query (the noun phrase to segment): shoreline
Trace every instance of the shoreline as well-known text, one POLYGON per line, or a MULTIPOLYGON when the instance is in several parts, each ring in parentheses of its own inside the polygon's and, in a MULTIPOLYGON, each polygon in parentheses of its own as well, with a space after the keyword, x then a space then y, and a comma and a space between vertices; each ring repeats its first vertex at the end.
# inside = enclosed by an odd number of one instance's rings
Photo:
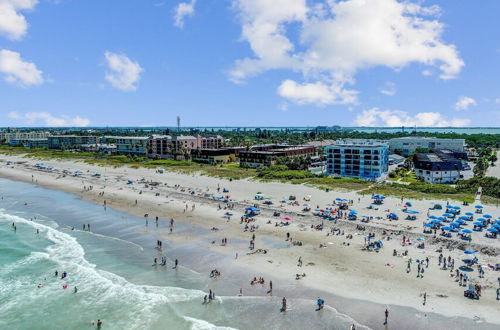
MULTIPOLYGON (((303 227, 292 225, 285 229, 292 232, 293 237, 304 242, 304 246, 273 248, 273 242, 284 244, 284 232, 281 227, 266 226, 263 219, 259 219, 259 228, 256 232, 258 249, 260 245, 269 249, 268 259, 273 259, 273 264, 260 256, 252 255, 239 258, 237 268, 246 270, 233 278, 237 282, 244 273, 255 267, 265 274, 273 274, 279 281, 295 283, 291 276, 299 270, 294 263, 298 255, 302 255, 306 264, 310 259, 314 266, 303 267, 310 272, 307 277, 297 282, 307 291, 324 292, 339 300, 355 300, 364 297, 367 304, 384 305, 391 305, 390 309, 406 308, 415 309, 424 315, 436 313, 453 318, 458 314, 469 315, 469 320, 476 316, 470 313, 470 302, 458 300, 459 293, 452 294, 452 290, 461 293, 461 289, 453 290, 441 280, 435 285, 425 283, 422 289, 409 288, 420 281, 397 273, 387 277, 387 272, 392 273, 394 268, 385 268, 382 259, 391 264, 400 263, 388 254, 398 239, 387 241, 387 247, 378 255, 364 251, 359 251, 354 247, 359 247, 359 237, 355 236, 350 247, 343 246, 340 242, 344 237, 325 237, 324 233, 305 230, 310 224, 321 222, 313 218, 305 217, 295 221, 302 223, 303 227), (434 305, 439 299, 433 297, 432 308, 421 306, 417 291, 425 290, 432 292, 441 286, 445 288, 439 294, 446 295, 463 307, 453 312, 443 306, 449 306, 451 302, 446 299, 434 305), (325 284, 330 282, 339 283, 335 289, 325 290, 325 284), (326 240, 330 240, 327 248, 321 249, 314 246, 326 240), (259 241, 261 236, 272 240, 269 242, 259 241), (371 288, 362 289, 363 284, 370 283, 371 288), (323 253, 331 247, 337 248, 329 253, 323 253), (366 272, 373 267, 377 268, 368 274, 366 272), (393 292, 384 292, 391 286, 393 292), (469 313, 462 313, 468 309, 469 313)), ((129 187, 118 180, 114 181, 121 172, 122 180, 125 174, 135 178, 145 174, 160 179, 175 180, 189 184, 194 181, 199 181, 198 189, 210 185, 212 190, 216 181, 229 186, 249 184, 251 189, 274 187, 285 190, 291 185, 275 183, 248 183, 248 181, 235 181, 231 183, 227 180, 192 176, 169 172, 168 175, 155 174, 150 170, 118 169, 106 168, 110 181, 105 182, 86 177, 82 178, 67 177, 55 180, 54 173, 47 173, 21 168, 7 168, 2 164, 0 176, 13 180, 31 183, 31 174, 36 175, 37 182, 33 182, 50 189, 61 190, 78 196, 82 199, 102 206, 102 198, 96 195, 105 184, 105 197, 108 207, 140 217, 145 213, 158 215, 162 218, 173 217, 181 222, 206 229, 216 225, 221 227, 219 234, 227 236, 231 248, 233 239, 237 242, 243 242, 250 234, 241 232, 241 226, 236 224, 237 219, 232 219, 229 225, 222 218, 222 213, 214 207, 217 202, 171 191, 170 184, 165 190, 155 189, 151 195, 144 187, 143 193, 139 194, 135 186, 129 187), (183 213, 184 202, 196 203, 196 211, 183 213), (89 191, 82 191, 80 181, 101 186, 89 191), (133 204, 134 198, 140 201, 137 207, 133 204), (161 191, 160 196, 155 196, 156 191, 161 191), (169 197, 165 198, 165 192, 169 197)), ((480 320, 500 324, 494 302, 476 307, 480 320)), ((227 254, 226 259, 232 258, 227 248, 210 244, 209 240, 218 234, 209 232, 196 242, 199 246, 218 253, 227 254)), ((163 238, 176 244, 187 244, 191 239, 175 232, 171 235, 163 235, 163 238)), ((386 224, 369 224, 370 231, 392 230, 395 232, 403 230, 400 223, 389 229, 386 224)), ((352 223, 339 221, 336 226, 348 232, 353 230, 353 226, 359 222, 352 223)), ((246 202, 251 205, 250 200, 238 200, 238 204, 234 211, 236 218, 241 214, 241 207, 246 202)), ((72 168, 93 168, 103 170, 103 168, 79 163, 73 163, 72 168)), ((309 187, 292 187, 305 193, 313 191, 315 195, 321 192, 309 187)), ((283 214, 287 213, 296 217, 297 212, 285 206, 283 214)), ((494 242, 480 242, 478 246, 484 245, 496 249, 494 242)), ((430 270, 433 277, 443 277, 438 270, 430 270)), ((274 209, 270 208, 263 211, 263 216, 266 220, 270 217, 266 214, 274 209)), ((239 250, 245 250, 244 243, 236 243, 239 250)), ((411 228, 408 232, 418 237, 418 232, 411 228)), ((381 319, 383 310, 373 317, 381 319)), ((334 192, 331 196, 350 194, 334 192)), ((482 299, 479 303, 492 301, 488 299, 482 299)), ((351 312, 346 314, 358 320, 351 312)), ((334 307, 341 313, 342 308, 334 307)), ((398 268, 403 268, 404 260, 398 268)), ((256 192, 249 191, 250 196, 256 192)), ((349 304, 345 302, 339 305, 349 304)))

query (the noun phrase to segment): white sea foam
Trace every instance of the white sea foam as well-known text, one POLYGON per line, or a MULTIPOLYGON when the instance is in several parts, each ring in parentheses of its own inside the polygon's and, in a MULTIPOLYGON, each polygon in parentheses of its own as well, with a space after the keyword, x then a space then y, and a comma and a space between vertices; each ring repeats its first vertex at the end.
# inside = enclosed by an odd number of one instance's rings
POLYGON ((203 320, 197 319, 190 317, 184 316, 185 320, 191 323, 191 330, 235 330, 235 328, 229 327, 220 327, 203 320))
MULTIPOLYGON (((156 321, 159 316, 154 310, 160 307, 167 307, 169 312, 180 319, 184 318, 175 309, 171 308, 170 303, 202 299, 205 292, 175 287, 140 285, 133 284, 122 277, 113 273, 95 268, 96 266, 85 259, 85 251, 75 237, 55 229, 50 226, 27 220, 19 216, 6 213, 0 210, 0 221, 20 223, 28 225, 39 230, 40 235, 45 235, 46 239, 53 243, 46 248, 44 252, 33 252, 28 256, 9 265, 2 270, 1 274, 6 275, 29 264, 46 260, 57 265, 57 269, 67 271, 69 275, 67 280, 69 284, 78 284, 79 292, 85 295, 85 301, 91 304, 103 304, 103 305, 120 303, 127 307, 127 314, 129 321, 126 328, 141 328, 156 321)), ((26 279, 19 278, 14 281, 5 281, 4 285, 0 285, 0 295, 5 290, 16 290, 28 286, 32 288, 33 283, 26 279)), ((6 310, 14 306, 10 304, 2 306, 0 310, 6 310)), ((37 290, 29 293, 23 290, 23 294, 38 294, 37 290)))

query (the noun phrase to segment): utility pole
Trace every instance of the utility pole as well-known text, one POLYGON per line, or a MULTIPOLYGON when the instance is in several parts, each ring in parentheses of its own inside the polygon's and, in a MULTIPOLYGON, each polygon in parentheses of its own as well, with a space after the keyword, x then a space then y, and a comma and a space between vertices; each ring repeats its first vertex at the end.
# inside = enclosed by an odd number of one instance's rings
POLYGON ((177 125, 178 133, 180 130, 180 123, 181 119, 180 116, 177 116, 177 125))

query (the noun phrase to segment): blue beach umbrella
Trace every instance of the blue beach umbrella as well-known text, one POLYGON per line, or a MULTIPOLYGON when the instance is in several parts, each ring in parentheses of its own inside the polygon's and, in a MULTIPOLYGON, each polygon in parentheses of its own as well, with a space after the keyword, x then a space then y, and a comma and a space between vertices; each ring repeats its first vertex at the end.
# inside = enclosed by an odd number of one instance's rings
POLYGON ((500 224, 496 224, 492 225, 492 227, 496 229, 500 229, 500 224))
POLYGON ((451 208, 458 210, 462 209, 461 208, 460 206, 451 206, 451 208))
POLYGON ((495 222, 496 224, 500 224, 500 220, 496 220, 495 222))
POLYGON ((476 252, 472 250, 466 250, 465 249, 464 254, 473 254, 476 252))
POLYGON ((432 224, 436 224, 440 225, 442 223, 438 220, 432 220, 431 222, 432 224))
POLYGON ((466 222, 463 220, 459 220, 461 219, 455 221, 455 222, 460 224, 461 225, 462 225, 466 222))
POLYGON ((474 225, 479 226, 483 226, 485 225, 481 222, 477 221, 473 223, 474 225))
POLYGON ((407 212, 405 213, 412 214, 418 214, 419 212, 415 210, 407 210, 407 212))
POLYGON ((433 215, 432 215, 427 218, 431 219, 437 219, 437 217, 433 215))
POLYGON ((493 218, 492 217, 492 216, 488 214, 484 214, 483 217, 489 219, 493 218))
POLYGON ((446 226, 441 229, 448 231, 454 230, 453 229, 453 228, 449 226, 446 226))
POLYGON ((479 221, 484 222, 487 220, 483 218, 479 218, 475 220, 479 221))
POLYGON ((445 221, 447 219, 444 217, 438 217, 437 219, 441 221, 445 221))
POLYGON ((462 232, 465 233, 469 234, 472 233, 472 230, 468 229, 463 229, 462 232))
POLYGON ((473 216, 474 214, 471 212, 466 212, 465 215, 469 216, 473 216))
POLYGON ((358 212, 356 210, 352 210, 348 213, 351 215, 356 215, 358 212))
POLYGON ((449 213, 445 213, 441 216, 448 217, 453 217, 453 215, 449 213))
POLYGON ((412 207, 412 203, 411 202, 407 202, 404 204, 408 207, 412 207))
POLYGON ((484 207, 481 205, 475 205, 475 208, 477 209, 481 209, 484 207))
POLYGON ((451 225, 449 226, 454 227, 460 227, 460 224, 455 222, 453 222, 449 224, 451 225))
POLYGON ((487 231, 496 233, 499 231, 497 229, 493 228, 488 228, 487 231))
POLYGON ((319 212, 320 210, 320 208, 315 208, 314 210, 315 212, 319 212))
POLYGON ((469 220, 470 218, 466 216, 460 216, 459 219, 462 220, 469 220))
POLYGON ((428 223, 426 224, 425 224, 422 226, 429 228, 433 227, 432 224, 428 223))

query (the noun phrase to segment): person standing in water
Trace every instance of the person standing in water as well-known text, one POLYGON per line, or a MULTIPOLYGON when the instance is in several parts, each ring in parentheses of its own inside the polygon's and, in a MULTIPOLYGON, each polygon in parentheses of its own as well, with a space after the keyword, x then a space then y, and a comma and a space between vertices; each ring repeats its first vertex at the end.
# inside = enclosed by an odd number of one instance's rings
POLYGON ((386 307, 385 314, 385 318, 384 325, 387 325, 388 324, 388 320, 389 312, 387 308, 386 307))
POLYGON ((282 300, 282 306, 281 310, 284 311, 286 311, 287 307, 287 302, 286 297, 283 297, 282 300))

